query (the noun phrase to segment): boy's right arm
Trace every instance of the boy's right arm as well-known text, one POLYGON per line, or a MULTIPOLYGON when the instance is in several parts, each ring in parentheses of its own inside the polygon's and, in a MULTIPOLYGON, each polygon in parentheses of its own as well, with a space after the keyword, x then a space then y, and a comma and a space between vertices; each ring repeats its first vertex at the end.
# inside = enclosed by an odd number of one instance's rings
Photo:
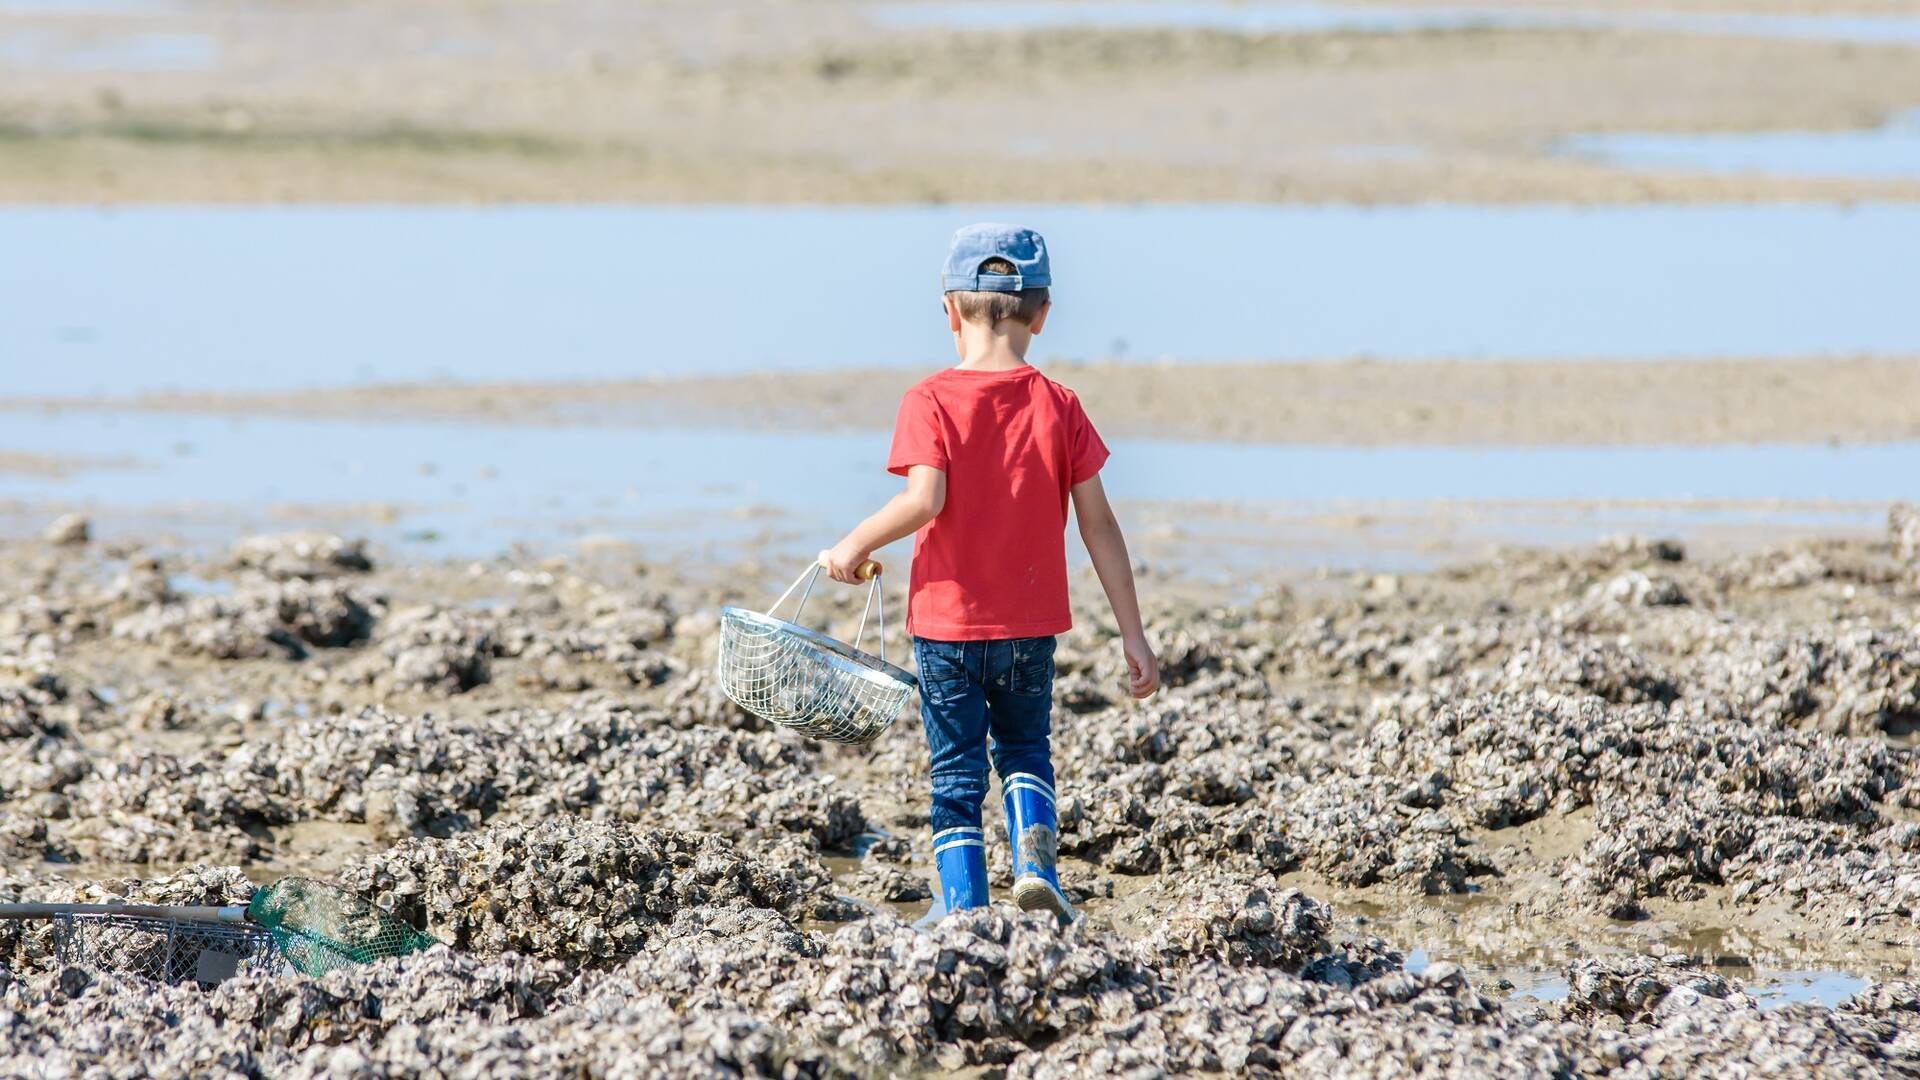
POLYGON ((1152 695, 1160 685, 1157 659, 1145 635, 1139 610, 1130 558, 1120 528, 1097 474, 1071 488, 1075 518, 1097 574, 1108 597, 1121 636, 1129 673, 1129 694, 1141 700, 1152 695))
POLYGON ((821 553, 819 561, 833 579, 850 584, 859 584, 858 567, 877 549, 912 534, 940 513, 946 498, 946 475, 943 469, 917 464, 908 469, 906 489, 857 526, 832 548, 821 553))

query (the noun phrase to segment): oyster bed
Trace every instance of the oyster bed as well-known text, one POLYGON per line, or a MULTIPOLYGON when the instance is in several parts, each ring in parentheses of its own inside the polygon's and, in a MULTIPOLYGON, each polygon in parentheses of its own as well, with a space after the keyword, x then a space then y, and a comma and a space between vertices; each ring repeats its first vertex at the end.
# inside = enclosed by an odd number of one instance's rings
MULTIPOLYGON (((1088 917, 1067 932, 1000 906, 912 930, 928 900, 924 746, 911 716, 866 749, 825 746, 767 728, 727 704, 711 678, 720 604, 755 601, 776 573, 647 565, 604 545, 567 559, 392 566, 354 540, 318 535, 245 537, 214 557, 99 537, 78 520, 0 549, 0 899, 233 902, 275 876, 311 872, 375 899, 452 947, 322 978, 244 973, 206 991, 60 962, 47 926, 0 924, 0 1075, 840 1075, 967 1069, 1023 1077, 1211 1071, 1290 1075, 1920 1075, 1920 982, 1907 981, 1920 927, 1920 513, 1896 506, 1884 541, 1807 541, 1702 563, 1671 539, 1620 538, 1577 551, 1510 551, 1427 575, 1357 577, 1244 596, 1146 570, 1142 581, 1169 688, 1147 704, 1123 700, 1123 663, 1086 586, 1077 630, 1061 641, 1055 729, 1066 884, 1088 917), (1873 981, 1836 1010, 1806 1003, 1763 1009, 1746 969, 1845 968, 1873 981), (1517 968, 1559 972, 1567 993, 1554 1002, 1508 995, 1517 968)), ((810 606, 838 630, 858 618, 855 590, 830 590, 810 606)), ((999 886, 1008 884, 1004 841, 989 856, 999 886)))

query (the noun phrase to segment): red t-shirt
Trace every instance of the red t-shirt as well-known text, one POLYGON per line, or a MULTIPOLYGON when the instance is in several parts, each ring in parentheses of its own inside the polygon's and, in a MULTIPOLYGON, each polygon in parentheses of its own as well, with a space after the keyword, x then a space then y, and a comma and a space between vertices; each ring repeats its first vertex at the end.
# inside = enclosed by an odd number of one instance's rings
POLYGON ((1071 628, 1064 540, 1071 486, 1095 476, 1110 455, 1073 392, 1027 366, 1004 371, 984 372, 949 368, 909 388, 900 407, 888 462, 889 471, 904 476, 912 465, 929 465, 946 471, 948 491, 942 512, 916 534, 911 573, 907 627, 912 636, 951 641, 1055 635, 1071 628))

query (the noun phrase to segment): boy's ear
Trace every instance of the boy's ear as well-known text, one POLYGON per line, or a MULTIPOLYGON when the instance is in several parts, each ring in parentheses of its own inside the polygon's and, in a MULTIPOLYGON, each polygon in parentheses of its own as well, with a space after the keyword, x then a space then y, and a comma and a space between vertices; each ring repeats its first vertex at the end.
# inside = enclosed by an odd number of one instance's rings
POLYGON ((950 332, 958 334, 961 329, 962 321, 956 305, 949 295, 943 294, 942 303, 948 317, 950 332))
POLYGON ((1030 333, 1036 335, 1041 333, 1051 308, 1051 299, 1044 302, 1029 325, 1030 333))

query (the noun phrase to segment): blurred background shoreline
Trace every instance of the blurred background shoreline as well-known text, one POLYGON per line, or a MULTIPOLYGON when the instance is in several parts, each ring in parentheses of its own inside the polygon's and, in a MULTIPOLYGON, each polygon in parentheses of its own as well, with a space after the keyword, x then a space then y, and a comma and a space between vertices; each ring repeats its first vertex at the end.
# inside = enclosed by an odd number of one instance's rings
POLYGON ((1236 574, 1425 566, 1503 543, 1582 543, 1611 530, 1707 531, 1738 547, 1792 528, 1872 536, 1886 502, 1920 496, 1920 335, 1910 290, 1920 213, 1920 10, 1885 0, 1668 0, 1612 3, 758 2, 251 3, 246 0, 0 0, 0 443, 0 526, 20 534, 63 509, 193 540, 196 520, 350 528, 423 555, 464 556, 624 533, 701 560, 799 552, 890 483, 877 463, 899 390, 949 357, 928 255, 963 220, 1010 217, 1043 228, 1060 252, 1059 309, 1035 359, 1084 394, 1121 453, 1114 480, 1168 557, 1196 544, 1236 574))
POLYGON ((665 0, 268 4, 229 0, 7 0, 0 16, 0 203, 623 202, 864 203, 1189 201, 1603 203, 1896 199, 1919 198, 1920 12, 1882 0, 1430 3, 817 3, 665 0))

